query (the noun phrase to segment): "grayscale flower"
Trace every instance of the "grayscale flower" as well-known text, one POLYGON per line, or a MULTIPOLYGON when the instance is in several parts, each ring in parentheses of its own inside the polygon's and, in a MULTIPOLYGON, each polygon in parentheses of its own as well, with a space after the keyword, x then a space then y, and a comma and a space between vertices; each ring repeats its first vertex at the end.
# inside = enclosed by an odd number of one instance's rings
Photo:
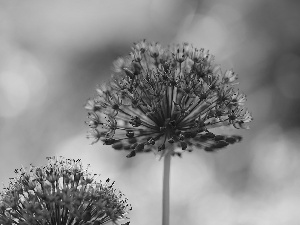
POLYGON ((104 224, 111 221, 115 223, 123 219, 128 219, 126 216, 131 207, 127 202, 122 193, 118 192, 113 188, 114 182, 112 184, 108 178, 105 183, 95 181, 96 174, 91 174, 88 170, 83 168, 80 160, 75 160, 52 157, 48 157, 48 164, 43 167, 35 167, 31 165, 29 169, 24 168, 15 170, 16 177, 11 179, 9 186, 0 194, 0 224, 7 225, 72 225, 97 225, 104 224))
POLYGON ((171 151, 172 155, 181 155, 173 149, 179 146, 183 150, 203 149, 207 151, 214 151, 241 140, 241 136, 218 135, 212 132, 211 128, 227 126, 232 126, 236 128, 249 128, 246 124, 252 121, 252 116, 244 107, 246 96, 235 89, 237 76, 231 69, 222 73, 220 66, 213 64, 214 56, 202 49, 198 49, 187 43, 165 47, 157 43, 149 43, 144 40, 133 45, 132 52, 127 56, 119 59, 114 63, 115 73, 109 82, 97 88, 97 93, 94 98, 89 99, 86 108, 89 112, 87 124, 90 128, 88 138, 94 139, 92 143, 100 141, 107 145, 111 145, 115 149, 121 149, 130 151, 127 157, 135 156, 139 152, 153 152, 162 156, 171 151))

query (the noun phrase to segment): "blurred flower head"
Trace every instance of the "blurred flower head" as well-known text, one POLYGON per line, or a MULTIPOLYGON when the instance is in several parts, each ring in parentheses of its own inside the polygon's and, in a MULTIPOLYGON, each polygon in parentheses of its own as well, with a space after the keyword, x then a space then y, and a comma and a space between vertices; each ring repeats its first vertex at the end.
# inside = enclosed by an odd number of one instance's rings
POLYGON ((15 169, 16 177, 11 179, 9 187, 4 190, 1 194, 0 203, 0 224, 9 225, 15 224, 24 225, 34 225, 41 224, 45 225, 70 224, 99 225, 111 221, 116 223, 121 219, 126 219, 126 216, 131 207, 121 193, 116 191, 113 187, 114 182, 111 184, 108 178, 105 183, 94 181, 96 174, 92 174, 82 167, 81 161, 69 159, 49 157, 47 166, 41 167, 35 167, 31 165, 29 169, 15 169))
POLYGON ((194 48, 191 44, 186 43, 164 47, 157 43, 149 43, 144 40, 133 45, 129 56, 121 57, 114 62, 114 74, 108 83, 97 88, 97 92, 94 98, 88 100, 85 108, 89 111, 87 124, 91 127, 87 137, 93 139, 92 144, 101 141, 107 145, 111 145, 115 149, 122 149, 131 151, 126 157, 135 156, 137 152, 153 152, 158 153, 162 156, 169 152, 173 155, 181 153, 173 151, 176 147, 191 151, 194 147, 208 151, 214 151, 241 140, 240 136, 217 135, 208 130, 215 127, 230 126, 237 128, 249 128, 245 125, 252 120, 252 116, 244 107, 246 96, 233 88, 237 85, 237 75, 231 70, 222 73, 220 66, 213 64, 214 57, 207 50, 194 48))

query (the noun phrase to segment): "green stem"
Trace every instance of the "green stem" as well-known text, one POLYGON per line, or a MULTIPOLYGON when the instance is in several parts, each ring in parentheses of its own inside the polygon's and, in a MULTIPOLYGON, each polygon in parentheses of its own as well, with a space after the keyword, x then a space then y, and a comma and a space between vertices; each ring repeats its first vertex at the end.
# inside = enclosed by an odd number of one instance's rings
POLYGON ((169 216, 170 212, 169 201, 169 189, 170 171, 170 166, 171 156, 171 152, 168 152, 164 157, 164 164, 163 183, 163 210, 162 221, 162 225, 169 225, 169 216))

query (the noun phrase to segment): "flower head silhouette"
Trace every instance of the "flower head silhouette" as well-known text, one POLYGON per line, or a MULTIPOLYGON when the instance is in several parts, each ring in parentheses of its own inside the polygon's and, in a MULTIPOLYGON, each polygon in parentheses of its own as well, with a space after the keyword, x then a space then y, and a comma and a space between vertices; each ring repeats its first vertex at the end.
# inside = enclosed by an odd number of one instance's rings
POLYGON ((94 179, 96 174, 92 174, 82 167, 81 161, 62 158, 48 157, 48 165, 41 167, 37 167, 31 166, 28 170, 24 168, 15 170, 17 176, 10 181, 10 185, 1 193, 0 204, 0 224, 9 225, 15 224, 24 225, 57 225, 61 224, 78 225, 99 225, 111 221, 115 223, 120 219, 125 219, 128 212, 131 206, 127 204, 127 200, 121 193, 116 191, 113 187, 114 182, 111 184, 108 178, 105 183, 95 181, 94 179))
POLYGON ((191 151, 194 147, 208 151, 215 151, 241 140, 240 136, 217 135, 211 132, 211 128, 231 125, 236 128, 247 128, 246 124, 252 120, 250 113, 244 108, 245 96, 234 88, 237 83, 237 76, 231 69, 223 73, 219 66, 213 63, 214 57, 207 50, 194 48, 191 44, 172 45, 165 48, 158 43, 149 43, 144 40, 133 45, 131 54, 126 57, 121 57, 114 62, 115 73, 109 82, 97 88, 97 95, 88 101, 85 108, 89 111, 87 124, 91 127, 87 137, 93 139, 92 144, 101 141, 107 145, 111 145, 115 149, 122 149, 131 151, 126 157, 133 157, 139 152, 152 152, 159 153, 163 156, 170 151, 173 156, 182 154, 174 151, 175 147, 191 151))

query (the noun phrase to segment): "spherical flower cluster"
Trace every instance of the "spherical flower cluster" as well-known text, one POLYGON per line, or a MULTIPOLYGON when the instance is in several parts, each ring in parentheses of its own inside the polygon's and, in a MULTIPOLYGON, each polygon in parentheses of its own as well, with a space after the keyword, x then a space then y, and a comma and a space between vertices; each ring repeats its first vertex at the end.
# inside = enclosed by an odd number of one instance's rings
POLYGON ((127 199, 121 193, 116 191, 113 187, 114 182, 111 184, 108 178, 105 183, 95 181, 94 179, 96 174, 92 174, 82 167, 80 160, 75 160, 60 158, 48 157, 48 164, 44 167, 35 167, 31 165, 29 169, 24 168, 15 170, 17 176, 11 179, 9 187, 4 190, 0 196, 0 224, 5 225, 12 225, 14 224, 23 225, 99 225, 111 221, 117 224, 117 220, 126 219, 126 215, 131 208, 127 203, 127 199))
POLYGON ((158 43, 149 43, 144 40, 132 46, 132 51, 129 56, 117 59, 114 63, 115 73, 107 84, 98 87, 95 97, 89 100, 85 107, 88 111, 88 121, 86 122, 89 126, 88 138, 93 139, 92 145, 100 140, 107 145, 111 145, 115 149, 122 149, 131 151, 126 157, 135 156, 137 152, 147 152, 152 151, 163 156, 169 152, 173 155, 180 154, 173 151, 179 146, 182 150, 192 151, 193 147, 209 151, 214 151, 241 140, 240 136, 217 135, 211 132, 211 128, 231 125, 236 128, 247 128, 246 124, 252 120, 252 115, 243 107, 247 97, 234 88, 237 83, 237 75, 231 70, 222 73, 220 66, 213 64, 214 57, 208 52, 203 49, 198 49, 187 43, 163 47, 158 43))

